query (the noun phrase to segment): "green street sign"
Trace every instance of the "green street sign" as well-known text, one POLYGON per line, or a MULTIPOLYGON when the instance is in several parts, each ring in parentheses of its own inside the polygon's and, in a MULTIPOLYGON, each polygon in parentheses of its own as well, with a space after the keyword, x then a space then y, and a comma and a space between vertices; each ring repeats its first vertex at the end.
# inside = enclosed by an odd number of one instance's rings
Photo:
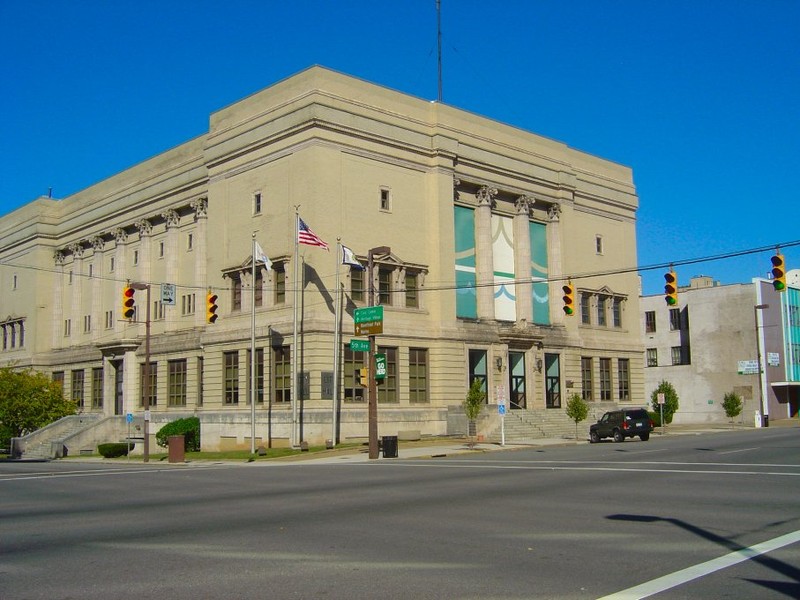
POLYGON ((386 354, 375 354, 375 380, 382 380, 386 378, 387 365, 386 360, 386 354))
POLYGON ((370 347, 369 340, 365 340, 351 339, 349 345, 351 351, 356 352, 369 352, 370 347))
POLYGON ((355 331, 355 335, 359 336, 364 335, 370 335, 381 334, 383 331, 383 305, 355 309, 354 313, 355 331))

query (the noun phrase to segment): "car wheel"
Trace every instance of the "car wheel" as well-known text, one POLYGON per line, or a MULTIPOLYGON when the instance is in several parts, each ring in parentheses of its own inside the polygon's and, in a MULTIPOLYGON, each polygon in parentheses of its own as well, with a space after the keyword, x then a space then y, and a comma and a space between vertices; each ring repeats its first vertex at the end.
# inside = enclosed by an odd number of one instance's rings
POLYGON ((644 434, 642 434, 638 437, 640 437, 641 441, 648 441, 650 436, 649 432, 644 434))
POLYGON ((613 433, 613 438, 615 442, 623 442, 625 438, 621 431, 619 429, 615 429, 613 433))
POLYGON ((590 442, 593 443, 598 443, 600 440, 599 434, 595 431, 591 431, 590 434, 590 442))

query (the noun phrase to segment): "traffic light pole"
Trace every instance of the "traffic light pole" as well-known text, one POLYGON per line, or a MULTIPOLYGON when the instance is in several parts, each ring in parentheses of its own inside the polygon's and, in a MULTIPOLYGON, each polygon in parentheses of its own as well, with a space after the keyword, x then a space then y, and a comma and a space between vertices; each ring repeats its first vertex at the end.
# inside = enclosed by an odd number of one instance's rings
MULTIPOLYGON (((376 337, 373 333, 368 336, 369 342, 369 364, 368 413, 369 459, 378 459, 378 425, 377 402, 376 362, 375 358, 376 352, 376 337)), ((368 302, 369 307, 375 306, 374 267, 374 254, 387 254, 391 251, 389 247, 383 246, 370 249, 368 253, 368 302)))
POLYGON ((150 383, 149 376, 150 350, 150 285, 143 283, 131 283, 130 287, 136 290, 146 290, 146 310, 145 333, 145 359, 142 376, 143 380, 144 420, 143 434, 144 438, 143 446, 143 462, 149 462, 149 420, 150 422, 149 387, 150 383))

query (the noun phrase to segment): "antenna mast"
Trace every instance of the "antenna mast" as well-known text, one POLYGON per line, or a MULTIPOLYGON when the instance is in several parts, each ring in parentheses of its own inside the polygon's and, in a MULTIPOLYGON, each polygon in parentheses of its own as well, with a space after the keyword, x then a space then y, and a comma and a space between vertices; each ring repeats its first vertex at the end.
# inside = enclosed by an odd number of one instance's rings
POLYGON ((437 16, 437 33, 438 55, 438 101, 442 102, 443 98, 442 85, 442 43, 441 20, 441 0, 436 0, 437 16))

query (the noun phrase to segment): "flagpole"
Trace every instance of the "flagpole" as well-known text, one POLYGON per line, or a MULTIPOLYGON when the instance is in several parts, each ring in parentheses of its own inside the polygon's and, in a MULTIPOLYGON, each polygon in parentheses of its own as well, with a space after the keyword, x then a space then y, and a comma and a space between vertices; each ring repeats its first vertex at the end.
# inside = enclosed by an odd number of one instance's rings
POLYGON ((294 264, 293 338, 293 345, 291 353, 292 363, 292 380, 290 390, 290 394, 292 417, 290 440, 292 447, 296 447, 299 443, 296 438, 296 434, 298 393, 297 378, 298 374, 297 367, 298 353, 298 297, 299 288, 298 283, 299 261, 299 205, 295 205, 295 218, 294 235, 295 239, 294 264))
POLYGON ((334 313, 335 318, 334 337, 334 371, 333 390, 332 413, 332 427, 331 440, 334 448, 337 442, 337 411, 339 399, 340 366, 341 342, 340 324, 341 314, 340 263, 342 262, 340 258, 342 252, 340 238, 337 238, 336 267, 335 290, 334 298, 336 303, 334 313))
POLYGON ((256 320, 255 313, 256 259, 256 233, 253 231, 251 247, 252 252, 251 305, 251 356, 250 375, 251 381, 250 392, 251 414, 251 454, 255 454, 256 450, 255 443, 255 432, 256 428, 255 421, 256 385, 256 361, 255 334, 256 320))

